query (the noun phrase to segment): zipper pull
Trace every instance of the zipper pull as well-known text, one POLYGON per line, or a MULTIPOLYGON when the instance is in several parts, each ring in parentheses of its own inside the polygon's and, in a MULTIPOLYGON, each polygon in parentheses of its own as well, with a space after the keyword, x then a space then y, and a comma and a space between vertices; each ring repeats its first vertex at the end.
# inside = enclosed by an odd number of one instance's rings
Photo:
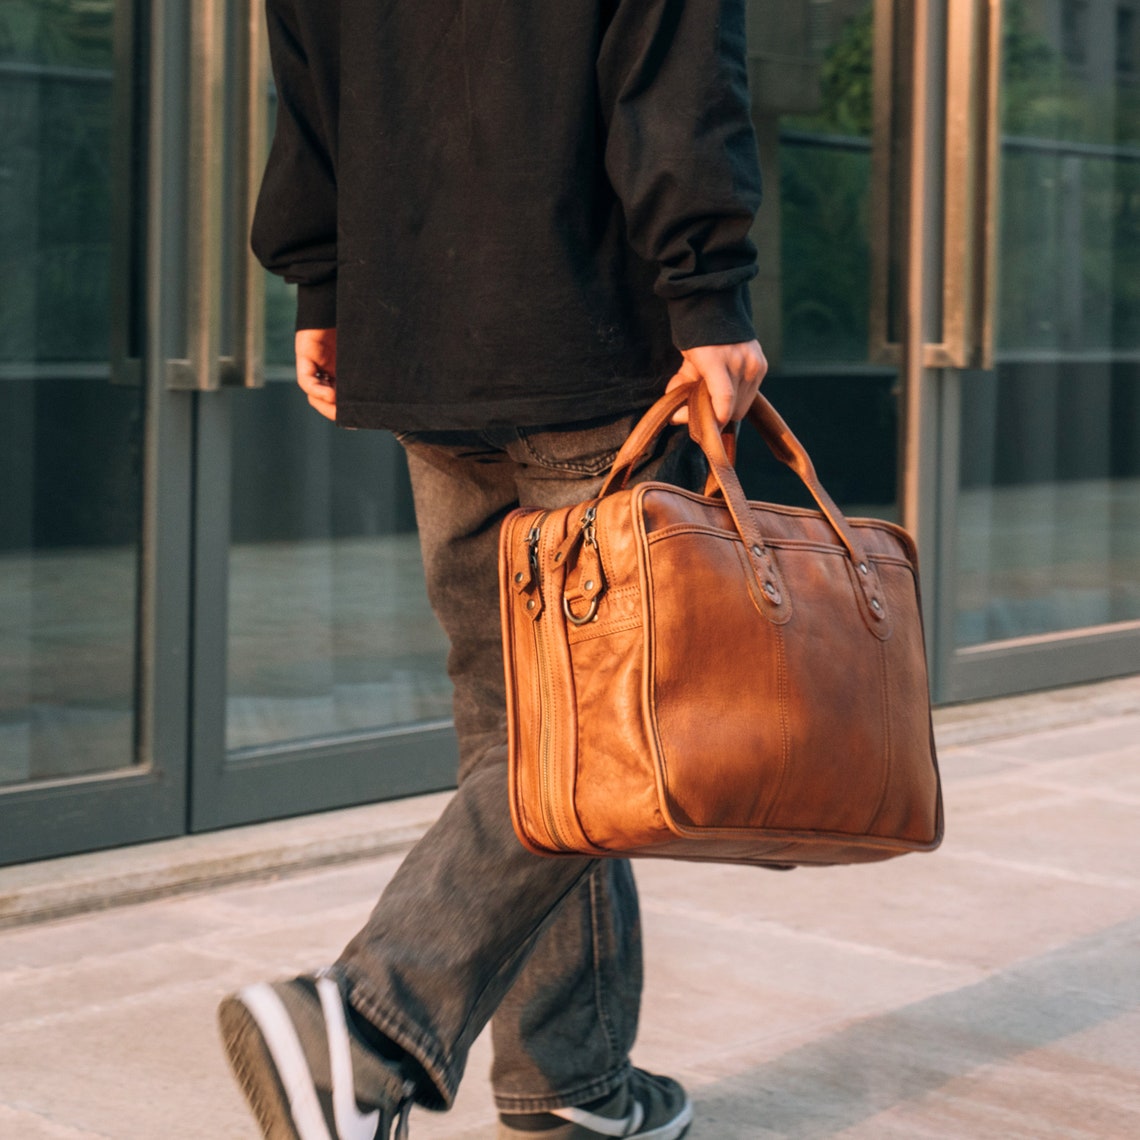
POLYGON ((568 621, 577 626, 596 620, 599 600, 606 587, 606 583, 596 536, 596 525, 597 507, 592 505, 586 511, 581 521, 580 538, 583 545, 577 561, 577 573, 573 586, 569 585, 563 599, 563 611, 568 621), (585 612, 579 615, 574 608, 581 599, 588 603, 585 612))
POLYGON ((542 524, 549 512, 544 511, 536 518, 527 535, 526 542, 528 573, 520 570, 514 575, 514 582, 517 593, 525 596, 524 607, 527 616, 533 620, 539 616, 543 607, 538 551, 542 524))

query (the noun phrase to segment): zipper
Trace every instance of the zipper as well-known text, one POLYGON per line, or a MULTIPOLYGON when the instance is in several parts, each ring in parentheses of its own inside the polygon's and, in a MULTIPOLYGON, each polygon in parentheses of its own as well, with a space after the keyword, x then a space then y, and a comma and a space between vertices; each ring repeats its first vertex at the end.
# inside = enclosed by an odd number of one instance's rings
MULTIPOLYGON (((549 836, 555 846, 563 850, 571 850, 570 845, 566 843, 555 821, 551 798, 553 757, 553 733, 548 726, 551 721, 554 705, 554 687, 550 667, 550 657, 547 630, 540 611, 539 616, 532 620, 538 669, 538 689, 540 792, 543 821, 549 836)), ((526 540, 531 575, 541 599, 542 593, 538 553, 542 525, 549 512, 543 512, 531 527, 526 540)))

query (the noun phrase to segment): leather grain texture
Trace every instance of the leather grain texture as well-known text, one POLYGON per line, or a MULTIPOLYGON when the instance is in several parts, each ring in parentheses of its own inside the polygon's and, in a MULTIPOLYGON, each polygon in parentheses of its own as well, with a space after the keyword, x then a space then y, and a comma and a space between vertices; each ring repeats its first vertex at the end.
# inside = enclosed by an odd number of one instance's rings
POLYGON ((702 384, 668 393, 646 414, 620 452, 598 500, 558 511, 516 510, 503 521, 500 550, 502 622, 507 684, 511 810, 519 840, 535 853, 663 857, 785 866, 866 862, 938 847, 943 831, 941 788, 934 749, 915 546, 906 531, 886 521, 845 518, 819 483, 808 455, 768 402, 759 395, 749 418, 778 457, 802 477, 820 510, 745 501, 702 384), (652 481, 626 490, 629 473, 677 408, 689 400, 691 433, 709 459, 711 493, 701 495, 652 481))

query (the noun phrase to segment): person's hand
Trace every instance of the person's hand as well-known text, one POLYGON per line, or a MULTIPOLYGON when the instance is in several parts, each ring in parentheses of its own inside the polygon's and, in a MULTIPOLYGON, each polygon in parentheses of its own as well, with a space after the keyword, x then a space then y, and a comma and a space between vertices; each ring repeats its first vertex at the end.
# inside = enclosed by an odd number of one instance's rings
POLYGON ((297 382, 306 395, 311 406, 327 419, 336 421, 336 374, 337 334, 335 328, 325 329, 303 329, 296 332, 295 347, 297 382))
MULTIPOLYGON (((707 386, 718 422, 722 430, 732 421, 743 419, 752 403, 767 371, 767 362, 758 340, 733 344, 696 347, 681 351, 685 362, 666 388, 669 392, 685 382, 700 380, 707 386)), ((673 417, 673 423, 687 423, 689 409, 684 405, 673 417)))

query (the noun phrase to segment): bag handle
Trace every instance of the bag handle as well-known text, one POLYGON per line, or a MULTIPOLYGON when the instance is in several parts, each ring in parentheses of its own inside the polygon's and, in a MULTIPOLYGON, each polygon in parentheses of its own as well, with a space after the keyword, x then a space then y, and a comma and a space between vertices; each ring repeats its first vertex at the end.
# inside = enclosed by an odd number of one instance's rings
MULTIPOLYGON (((703 452, 710 466, 710 477, 719 488, 753 564, 763 597, 777 611, 786 604, 787 593, 776 562, 760 533, 726 448, 706 384, 693 380, 665 394, 643 416, 619 452, 599 494, 599 498, 626 485, 638 461, 649 450, 676 410, 688 402, 690 435, 703 452)), ((800 478, 848 553, 871 629, 879 636, 890 636, 885 596, 873 564, 836 503, 821 484, 809 454, 765 396, 757 393, 747 418, 774 455, 800 478)))

